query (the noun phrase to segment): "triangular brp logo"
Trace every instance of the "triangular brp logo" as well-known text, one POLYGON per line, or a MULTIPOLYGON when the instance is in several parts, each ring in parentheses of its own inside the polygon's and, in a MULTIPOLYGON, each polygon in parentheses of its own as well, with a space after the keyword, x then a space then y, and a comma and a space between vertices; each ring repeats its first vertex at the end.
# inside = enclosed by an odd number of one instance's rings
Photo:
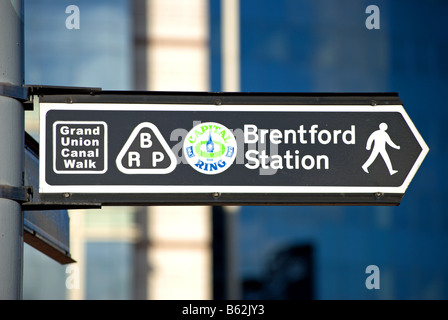
POLYGON ((177 159, 160 132, 156 126, 149 122, 145 122, 138 125, 132 132, 130 136, 118 155, 116 161, 117 166, 120 171, 126 174, 167 174, 173 171, 177 164, 177 159))

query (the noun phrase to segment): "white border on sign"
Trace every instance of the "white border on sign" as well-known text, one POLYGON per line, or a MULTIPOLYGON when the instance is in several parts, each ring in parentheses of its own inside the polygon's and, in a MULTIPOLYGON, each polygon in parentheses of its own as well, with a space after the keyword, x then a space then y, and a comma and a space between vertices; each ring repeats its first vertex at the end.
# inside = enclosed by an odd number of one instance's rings
POLYGON ((216 192, 223 193, 301 193, 305 194, 318 193, 393 193, 404 194, 410 183, 427 154, 429 149, 402 105, 381 105, 377 106, 363 105, 223 105, 217 106, 213 105, 185 104, 144 104, 78 103, 67 104, 61 103, 40 103, 40 160, 39 189, 41 193, 152 193, 212 193, 216 192), (187 185, 183 186, 175 185, 168 186, 158 185, 151 186, 139 185, 116 185, 112 186, 102 185, 94 186, 88 185, 76 186, 72 185, 60 186, 49 185, 45 180, 45 161, 46 113, 51 110, 72 110, 125 111, 210 111, 220 112, 231 111, 260 112, 376 112, 397 112, 401 114, 421 147, 422 151, 416 160, 408 175, 401 186, 396 187, 378 186, 373 187, 321 186, 249 186, 245 185, 225 186, 207 186, 187 185))

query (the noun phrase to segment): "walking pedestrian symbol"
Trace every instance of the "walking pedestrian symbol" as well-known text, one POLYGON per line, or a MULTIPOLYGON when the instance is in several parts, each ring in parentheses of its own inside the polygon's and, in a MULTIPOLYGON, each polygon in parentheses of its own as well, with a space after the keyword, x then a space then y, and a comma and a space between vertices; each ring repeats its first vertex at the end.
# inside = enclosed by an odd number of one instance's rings
POLYGON ((367 173, 369 173, 368 169, 378 156, 380 154, 385 162, 390 174, 393 175, 399 171, 394 169, 389 156, 387 152, 386 147, 388 145, 395 149, 399 150, 400 146, 396 145, 391 139, 387 132, 388 126, 386 123, 381 123, 379 126, 379 130, 374 131, 369 137, 367 141, 366 149, 371 151, 373 143, 373 149, 367 161, 363 164, 362 169, 367 173))

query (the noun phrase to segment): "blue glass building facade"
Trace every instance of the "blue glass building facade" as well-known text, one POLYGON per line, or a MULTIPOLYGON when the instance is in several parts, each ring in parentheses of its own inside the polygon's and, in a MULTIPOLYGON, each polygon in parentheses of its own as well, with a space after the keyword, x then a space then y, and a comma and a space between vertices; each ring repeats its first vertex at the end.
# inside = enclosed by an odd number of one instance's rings
MULTIPOLYGON (((239 219, 239 270, 243 284, 243 296, 247 298, 294 298, 294 292, 288 289, 288 282, 299 281, 300 268, 306 268, 307 264, 296 263, 296 271, 287 265, 279 269, 275 263, 281 253, 297 247, 311 247, 312 272, 306 276, 312 280, 310 297, 316 299, 448 299, 448 213, 444 200, 447 176, 446 159, 448 134, 443 130, 448 113, 445 92, 448 87, 448 35, 445 31, 443 20, 448 13, 448 4, 444 1, 369 1, 347 0, 338 1, 322 0, 241 0, 240 5, 241 49, 241 91, 260 92, 398 92, 410 117, 431 149, 399 207, 243 207, 239 219), (366 288, 366 281, 369 275, 366 271, 368 265, 377 265, 380 272, 380 290, 366 288), (365 10, 371 4, 379 8, 379 29, 368 29, 365 22, 371 14, 365 10), (273 265, 278 270, 272 274, 273 265)), ((211 0, 211 13, 212 91, 220 91, 220 4, 211 0)))
MULTIPOLYGON (((448 299, 448 211, 444 202, 447 178, 448 135, 444 130, 448 117, 448 111, 445 93, 448 87, 448 36, 444 22, 448 9, 447 1, 363 0, 240 0, 241 91, 250 92, 398 92, 410 117, 430 148, 429 153, 410 185, 401 205, 397 207, 242 207, 238 222, 238 268, 243 290, 243 298, 380 299, 448 299), (379 29, 366 29, 366 7, 373 4, 379 8, 379 29), (370 264, 378 266, 380 273, 380 289, 368 289, 366 269, 370 264)), ((74 1, 29 0, 25 2, 26 18, 26 83, 66 86, 96 86, 111 90, 131 88, 131 46, 129 0, 75 0, 82 9, 81 30, 65 30, 65 8, 74 1), (97 30, 93 35, 88 30, 97 30)), ((92 243, 87 249, 87 256, 95 257, 100 253, 112 252, 96 266, 89 266, 88 280, 99 279, 89 285, 86 297, 91 298, 130 299, 129 265, 117 263, 111 276, 117 275, 115 283, 98 277, 105 265, 119 256, 129 257, 131 249, 125 244, 92 243)), ((30 251, 25 258, 25 298, 64 298, 66 271, 60 266, 44 267, 57 283, 54 292, 41 293, 50 285, 35 269, 42 262, 30 251)), ((223 91, 221 80, 221 19, 220 2, 226 0, 210 0, 210 91, 223 91)))
MULTIPOLYGON (((24 0, 25 22, 25 82, 29 85, 44 85, 77 87, 97 87, 107 90, 129 90, 132 86, 132 46, 129 0, 98 0, 94 1, 82 0, 24 0), (65 11, 71 5, 77 5, 80 9, 80 29, 68 29, 65 22, 71 15, 65 11)), ((85 250, 82 255, 75 258, 78 262, 72 265, 61 265, 29 246, 25 245, 23 298, 27 300, 42 299, 69 299, 69 291, 80 291, 81 285, 85 299, 132 299, 132 266, 131 261, 132 245, 127 241, 117 241, 117 239, 95 240, 86 241, 85 250), (84 263, 86 270, 82 285, 78 283, 79 270, 84 263)), ((122 218, 122 213, 110 212, 108 219, 107 212, 103 212, 101 223, 93 222, 95 226, 100 225, 125 226, 131 224, 122 218)), ((27 132, 39 142, 38 121, 38 110, 26 112, 27 132)), ((80 212, 84 219, 93 218, 97 213, 80 212)), ((74 246, 72 241, 71 250, 74 246)))

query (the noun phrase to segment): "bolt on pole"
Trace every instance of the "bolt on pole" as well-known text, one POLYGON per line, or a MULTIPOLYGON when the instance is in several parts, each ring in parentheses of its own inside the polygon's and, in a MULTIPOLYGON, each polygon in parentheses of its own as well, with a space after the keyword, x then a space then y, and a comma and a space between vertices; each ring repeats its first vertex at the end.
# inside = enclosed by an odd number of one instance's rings
MULTIPOLYGON (((0 300, 16 300, 22 298, 23 261, 23 213, 20 203, 1 194, 0 199, 0 300)), ((24 110, 22 104, 19 100, 0 94, 0 186, 21 188, 23 184, 24 156, 24 110)), ((24 83, 24 43, 23 0, 0 0, 0 84, 4 85, 21 87, 24 83)))

